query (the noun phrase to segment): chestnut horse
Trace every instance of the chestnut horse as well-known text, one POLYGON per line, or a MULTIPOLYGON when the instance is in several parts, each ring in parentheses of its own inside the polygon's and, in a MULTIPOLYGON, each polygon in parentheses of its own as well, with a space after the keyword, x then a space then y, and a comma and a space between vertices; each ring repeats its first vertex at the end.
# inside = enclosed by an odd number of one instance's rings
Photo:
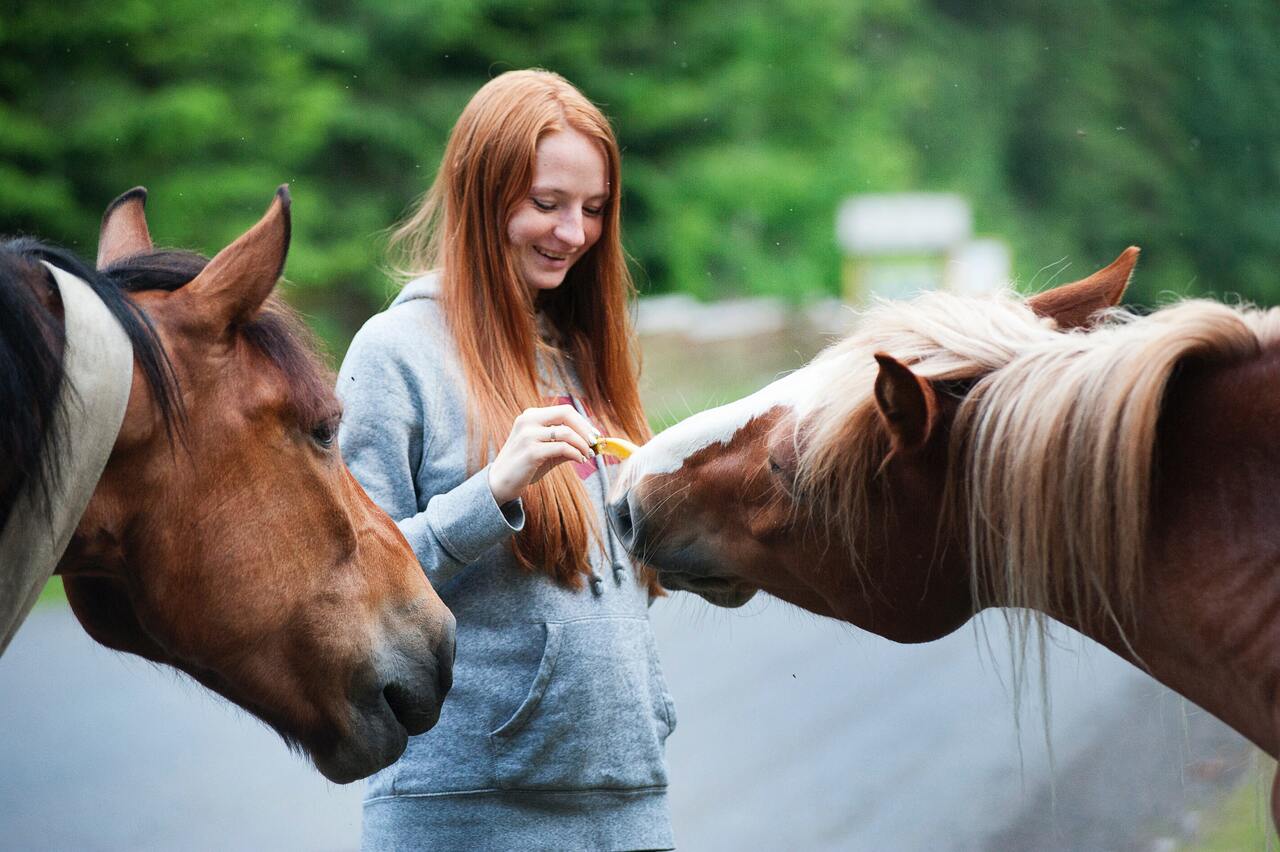
MULTIPOLYGON (((1009 293, 986 299, 935 293, 870 309, 853 333, 806 366, 742 400, 695 415, 659 434, 625 463, 612 495, 611 522, 633 554, 657 569, 665 587, 696 592, 716 605, 739 606, 758 590, 900 642, 924 642, 945 636, 986 607, 1020 608, 1009 615, 1024 631, 1051 616, 1087 634, 1225 721, 1273 757, 1280 756, 1280 446, 1280 310, 1235 309, 1207 301, 1185 301, 1141 317, 1115 309, 1138 255, 1132 247, 1110 266, 1086 279, 1023 301, 1009 293)), ((1280 793, 1273 792, 1273 816, 1280 817, 1280 793)))
MULTIPOLYGON (((71 607, 88 634, 106 646, 178 668, 268 723, 293 747, 304 750, 328 779, 341 783, 366 776, 398 759, 411 735, 429 730, 451 685, 454 623, 395 524, 370 501, 343 464, 334 441, 341 409, 301 322, 272 292, 283 268, 290 235, 290 198, 282 186, 262 220, 210 261, 189 252, 154 250, 144 214, 145 190, 135 189, 117 199, 104 215, 95 270, 68 252, 26 238, 0 242, 0 361, 13 365, 0 386, 0 531, 38 539, 63 475, 59 462, 99 423, 62 423, 58 405, 99 381, 123 383, 118 428, 105 441, 100 479, 87 481, 84 513, 69 518, 65 551, 51 554, 71 607), (124 343, 121 376, 96 376, 107 367, 91 362, 74 384, 62 367, 83 343, 70 337, 72 300, 86 297, 124 343)), ((30 605, 8 599, 9 624, 0 624, 1 649, 30 605)), ((30 568, 0 558, 0 568, 10 578, 30 568)))

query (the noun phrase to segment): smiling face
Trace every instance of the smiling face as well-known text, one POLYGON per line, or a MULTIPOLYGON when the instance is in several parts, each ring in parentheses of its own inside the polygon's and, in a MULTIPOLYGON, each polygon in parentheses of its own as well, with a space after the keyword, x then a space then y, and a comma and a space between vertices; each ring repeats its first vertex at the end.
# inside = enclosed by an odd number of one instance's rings
POLYGON ((537 143, 532 184, 526 196, 519 201, 507 224, 507 236, 522 283, 534 291, 555 289, 563 282, 567 272, 598 240, 602 231, 603 217, 610 193, 605 156, 599 144, 579 132, 569 130, 547 134, 537 143))

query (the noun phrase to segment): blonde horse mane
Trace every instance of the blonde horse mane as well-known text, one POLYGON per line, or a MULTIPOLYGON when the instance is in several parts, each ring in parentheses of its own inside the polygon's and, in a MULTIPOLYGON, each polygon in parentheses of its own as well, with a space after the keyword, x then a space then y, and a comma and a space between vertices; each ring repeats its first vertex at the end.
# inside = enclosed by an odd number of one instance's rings
POLYGON ((1062 332, 1010 291, 979 299, 935 292, 904 302, 878 304, 861 316, 856 332, 819 355, 812 367, 823 372, 824 400, 806 421, 796 485, 853 553, 855 574, 864 576, 859 555, 869 529, 868 489, 889 452, 889 440, 874 401, 873 388, 878 369, 873 353, 886 352, 930 381, 973 383, 959 406, 951 434, 945 522, 958 522, 966 534, 975 599, 992 604, 1051 613, 1085 627, 1104 619, 1123 631, 1140 589, 1141 551, 1147 526, 1156 430, 1164 392, 1176 366, 1189 357, 1229 361, 1246 357, 1280 337, 1280 311, 1230 307, 1207 301, 1183 301, 1144 317, 1113 309, 1091 330, 1062 332))

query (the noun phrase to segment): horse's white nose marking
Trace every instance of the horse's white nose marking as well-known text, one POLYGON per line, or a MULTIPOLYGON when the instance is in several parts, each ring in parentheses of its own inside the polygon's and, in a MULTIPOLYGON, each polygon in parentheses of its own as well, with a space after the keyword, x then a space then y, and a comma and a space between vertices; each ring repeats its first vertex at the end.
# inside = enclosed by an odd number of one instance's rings
POLYGON ((825 384, 821 379, 820 365, 810 365, 776 381, 746 398, 693 415, 663 431, 640 449, 630 460, 626 478, 631 484, 646 476, 673 472, 680 469, 686 459, 703 448, 718 443, 727 443, 754 418, 775 407, 785 406, 803 415, 818 399, 817 391, 825 384))

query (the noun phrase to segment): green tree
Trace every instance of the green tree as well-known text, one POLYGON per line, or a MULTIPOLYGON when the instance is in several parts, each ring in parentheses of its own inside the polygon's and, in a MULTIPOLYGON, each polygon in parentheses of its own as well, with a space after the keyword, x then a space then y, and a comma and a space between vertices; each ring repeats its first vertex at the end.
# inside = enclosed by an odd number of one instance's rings
POLYGON ((843 196, 866 191, 950 190, 972 199, 980 231, 1004 236, 1014 244, 1018 279, 1028 286, 1086 271, 1136 242, 1145 248, 1134 291, 1146 301, 1163 291, 1237 293, 1266 303, 1280 298, 1270 271, 1280 250, 1280 125, 1280 7, 1261 1, 1224 4, 1087 0, 775 0, 587 3, 582 0, 398 0, 265 3, 225 0, 215 14, 193 1, 36 4, 0 3, 0 233, 32 232, 90 254, 100 213, 107 200, 136 183, 148 185, 154 233, 160 242, 214 252, 256 218, 279 183, 290 182, 296 205, 289 293, 336 348, 392 291, 381 265, 385 230, 416 201, 432 177, 450 127, 469 96, 496 72, 535 65, 557 70, 582 87, 613 119, 624 149, 624 235, 646 292, 681 290, 702 297, 768 293, 795 300, 837 289, 840 263, 833 237, 834 212, 843 196))

